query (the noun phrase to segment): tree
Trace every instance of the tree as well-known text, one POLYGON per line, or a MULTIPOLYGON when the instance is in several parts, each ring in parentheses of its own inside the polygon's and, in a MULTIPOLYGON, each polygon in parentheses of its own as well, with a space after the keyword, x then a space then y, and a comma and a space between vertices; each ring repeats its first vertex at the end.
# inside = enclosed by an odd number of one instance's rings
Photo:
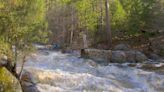
POLYGON ((46 28, 45 16, 46 10, 45 0, 7 0, 3 1, 1 0, 0 3, 0 12, 1 10, 0 17, 1 22, 4 24, 0 25, 0 32, 3 34, 0 34, 1 40, 2 40, 6 43, 3 44, 8 44, 10 49, 10 53, 11 52, 13 51, 14 48, 14 52, 12 55, 13 58, 14 56, 14 63, 12 64, 14 68, 13 71, 14 72, 16 73, 16 66, 17 60, 18 50, 23 52, 25 51, 29 51, 33 42, 40 40, 42 40, 38 38, 42 35, 42 38, 48 36, 46 36, 47 32, 45 32, 46 28), (11 47, 15 47, 13 48, 11 47), (41 31, 43 32, 40 32, 41 31))
POLYGON ((54 7, 49 10, 48 18, 49 22, 49 27, 53 34, 54 34, 52 38, 57 38, 59 39, 54 41, 60 42, 58 35, 63 36, 62 31, 61 31, 64 26, 66 34, 65 36, 64 36, 67 41, 65 42, 67 47, 72 47, 73 43, 77 43, 81 46, 81 43, 88 42, 88 46, 90 47, 91 46, 95 47, 99 44, 108 44, 108 48, 112 48, 112 38, 121 38, 121 39, 125 37, 127 38, 130 36, 142 35, 144 34, 140 31, 143 30, 152 30, 155 25, 157 30, 158 29, 162 28, 162 26, 163 22, 160 22, 163 16, 162 10, 161 5, 162 7, 162 3, 161 0, 49 0, 54 2, 49 6, 54 7), (85 36, 87 41, 82 41, 85 36), (74 20, 74 25, 72 25, 72 20, 74 20), (64 22, 60 21, 64 18, 64 22), (62 11, 65 9, 65 12, 62 11), (73 13, 72 15, 72 11, 74 11, 73 13), (156 20, 158 17, 158 21, 156 20), (160 26, 160 28, 156 27, 160 26), (154 23, 156 22, 157 24, 154 23), (73 37, 72 35, 73 32, 73 37))
POLYGON ((112 47, 112 42, 111 31, 110 22, 109 9, 109 4, 108 0, 105 1, 105 5, 106 19, 106 26, 107 36, 107 40, 108 42, 107 43, 110 50, 112 47))

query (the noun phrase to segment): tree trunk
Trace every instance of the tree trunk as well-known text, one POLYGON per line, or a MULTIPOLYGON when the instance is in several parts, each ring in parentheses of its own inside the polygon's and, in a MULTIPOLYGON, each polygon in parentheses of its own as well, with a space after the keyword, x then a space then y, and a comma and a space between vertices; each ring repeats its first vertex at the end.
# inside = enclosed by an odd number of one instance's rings
MULTIPOLYGON (((67 38, 68 34, 68 33, 66 29, 66 24, 67 20, 64 14, 62 17, 62 26, 63 36, 64 34, 63 39, 63 48, 66 48, 68 43, 67 43, 69 39, 67 39, 68 37, 67 38)), ((66 9, 65 11, 66 7, 63 7, 63 12, 66 12, 66 9)))
POLYGON ((84 33, 83 32, 83 37, 84 49, 88 48, 87 37, 88 36, 84 33))
POLYGON ((17 44, 18 44, 16 40, 13 50, 14 54, 14 63, 12 71, 15 75, 16 76, 17 76, 16 71, 17 61, 18 55, 18 51, 16 50, 18 50, 17 46, 18 48, 17 44))
MULTIPOLYGON (((86 25, 85 24, 85 29, 83 31, 83 39, 84 49, 88 48, 87 35, 87 33, 88 29, 86 25)), ((86 18, 84 23, 87 24, 87 20, 86 18)), ((87 11, 85 9, 85 14, 87 14, 87 11)))
POLYGON ((74 29, 74 15, 73 6, 70 8, 72 8, 71 11, 72 12, 71 15, 72 26, 71 27, 71 31, 70 44, 71 50, 72 48, 73 41, 74 29))
POLYGON ((20 72, 18 77, 20 78, 18 79, 21 79, 24 66, 26 59, 26 54, 23 58, 23 60, 20 72))
POLYGON ((105 6, 106 20, 106 26, 107 36, 107 40, 108 48, 111 49, 112 47, 112 42, 111 31, 110 22, 109 9, 109 1, 107 0, 105 0, 105 6))
POLYGON ((103 29, 103 0, 100 0, 100 14, 101 12, 100 17, 100 31, 104 30, 103 29))

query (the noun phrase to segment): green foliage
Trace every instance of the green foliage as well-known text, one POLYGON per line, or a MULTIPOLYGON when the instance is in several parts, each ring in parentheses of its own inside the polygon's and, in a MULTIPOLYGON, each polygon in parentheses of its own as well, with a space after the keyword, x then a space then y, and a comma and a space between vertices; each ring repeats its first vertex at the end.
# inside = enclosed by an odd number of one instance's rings
MULTIPOLYGON (((125 0, 109 0, 110 2, 110 8, 111 24, 112 30, 122 30, 126 32, 124 33, 133 34, 140 33, 140 30, 143 29, 147 29, 151 27, 152 20, 154 16, 153 15, 153 10, 155 6, 156 2, 156 0, 125 0)), ((75 2, 76 8, 78 12, 78 16, 80 23, 80 28, 85 28, 89 31, 97 32, 94 30, 97 30, 96 26, 98 25, 98 21, 100 22, 98 19, 98 17, 102 16, 100 14, 100 5, 99 0, 80 0, 75 2)), ((103 20, 105 16, 104 11, 105 7, 101 7, 103 8, 102 14, 103 12, 103 20)), ((102 0, 102 6, 104 6, 104 0, 102 0)))
MULTIPOLYGON (((15 45, 17 49, 24 50, 28 47, 32 45, 30 44, 36 41, 34 38, 41 37, 41 35, 45 35, 42 38, 43 40, 45 36, 46 38, 47 32, 44 30, 46 30, 47 24, 45 19, 46 13, 46 7, 45 0, 0 0, 0 22, 1 20, 0 27, 0 37, 3 39, 0 39, 0 43, 1 41, 3 45, 5 45, 1 47, 5 49, 5 47, 8 43, 10 47, 11 52, 12 51, 11 46, 14 45, 15 45), (45 31, 41 34, 37 34, 41 31, 45 31)), ((6 52, 8 51, 3 51, 6 52)))
MULTIPOLYGON (((74 26, 73 29, 75 32, 76 30, 75 34, 79 35, 83 33, 86 33, 88 38, 92 38, 91 39, 94 43, 96 39, 101 39, 104 43, 107 38, 105 32, 106 34, 106 28, 105 21, 106 23, 105 6, 105 0, 48 0, 48 5, 51 9, 49 10, 51 11, 48 15, 48 17, 53 17, 49 19, 49 23, 51 24, 50 28, 52 31, 52 33, 61 33, 61 31, 65 31, 69 32, 65 34, 62 36, 66 35, 68 39, 70 36, 70 32, 72 31, 72 25, 74 26), (71 19, 72 17, 72 10, 73 12, 74 25, 71 19)), ((159 29, 164 26, 162 25, 164 24, 162 20, 164 15, 164 5, 163 0, 109 0, 109 8, 110 21, 112 33, 116 37, 121 37, 125 36, 127 37, 139 35, 143 35, 143 33, 145 37, 149 37, 151 36, 148 30, 154 30, 159 29)), ((58 34, 56 35, 52 35, 54 36, 58 36, 58 34)), ((79 37, 80 40, 83 37, 79 37)), ((65 39, 64 36, 63 39, 65 39)))
POLYGON ((150 25, 151 21, 154 16, 152 16, 153 14, 152 10, 154 7, 155 1, 157 0, 148 0, 150 1, 146 0, 129 0, 123 1, 125 0, 120 0, 125 11, 126 11, 127 17, 127 29, 125 29, 129 31, 133 31, 137 32, 142 29, 150 27, 150 25))
POLYGON ((94 10, 96 4, 96 0, 92 1, 94 0, 80 0, 76 2, 76 9, 78 10, 78 14, 79 18, 78 16, 80 23, 80 27, 82 28, 86 27, 84 28, 88 28, 86 30, 94 31, 96 30, 95 26, 96 28, 96 25, 98 25, 98 24, 97 20, 98 22, 98 17, 100 14, 96 12, 98 11, 94 10))
POLYGON ((119 0, 113 0, 115 1, 111 1, 111 6, 110 7, 112 19, 111 22, 112 30, 124 30, 126 25, 125 24, 127 20, 127 15, 126 11, 125 11, 123 6, 122 5, 119 0))
POLYGON ((9 44, 5 42, 4 42, 2 38, 0 38, 0 58, 4 56, 5 55, 9 56, 7 57, 12 57, 12 53, 10 49, 10 44, 9 44))

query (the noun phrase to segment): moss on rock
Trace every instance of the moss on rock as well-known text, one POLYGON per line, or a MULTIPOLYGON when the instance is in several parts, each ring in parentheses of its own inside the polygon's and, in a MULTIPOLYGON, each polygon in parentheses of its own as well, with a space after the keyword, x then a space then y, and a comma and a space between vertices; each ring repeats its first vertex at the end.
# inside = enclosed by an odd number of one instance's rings
POLYGON ((0 92, 22 92, 21 87, 19 82, 6 68, 2 67, 0 67, 0 92))

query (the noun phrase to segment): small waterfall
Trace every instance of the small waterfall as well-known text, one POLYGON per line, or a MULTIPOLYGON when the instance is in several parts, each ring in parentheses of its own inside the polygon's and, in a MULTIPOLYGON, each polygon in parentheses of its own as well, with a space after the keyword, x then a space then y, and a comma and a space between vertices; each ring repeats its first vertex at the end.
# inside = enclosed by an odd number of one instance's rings
POLYGON ((99 64, 98 64, 91 60, 87 59, 80 58, 77 56, 69 54, 63 54, 60 52, 41 51, 41 52, 36 53, 34 58, 30 57, 25 64, 24 70, 25 70, 31 73, 35 78, 37 84, 36 85, 39 91, 42 92, 164 92, 164 75, 160 73, 158 73, 154 71, 148 71, 140 69, 136 67, 130 67, 124 64, 110 64, 106 66, 99 64))

